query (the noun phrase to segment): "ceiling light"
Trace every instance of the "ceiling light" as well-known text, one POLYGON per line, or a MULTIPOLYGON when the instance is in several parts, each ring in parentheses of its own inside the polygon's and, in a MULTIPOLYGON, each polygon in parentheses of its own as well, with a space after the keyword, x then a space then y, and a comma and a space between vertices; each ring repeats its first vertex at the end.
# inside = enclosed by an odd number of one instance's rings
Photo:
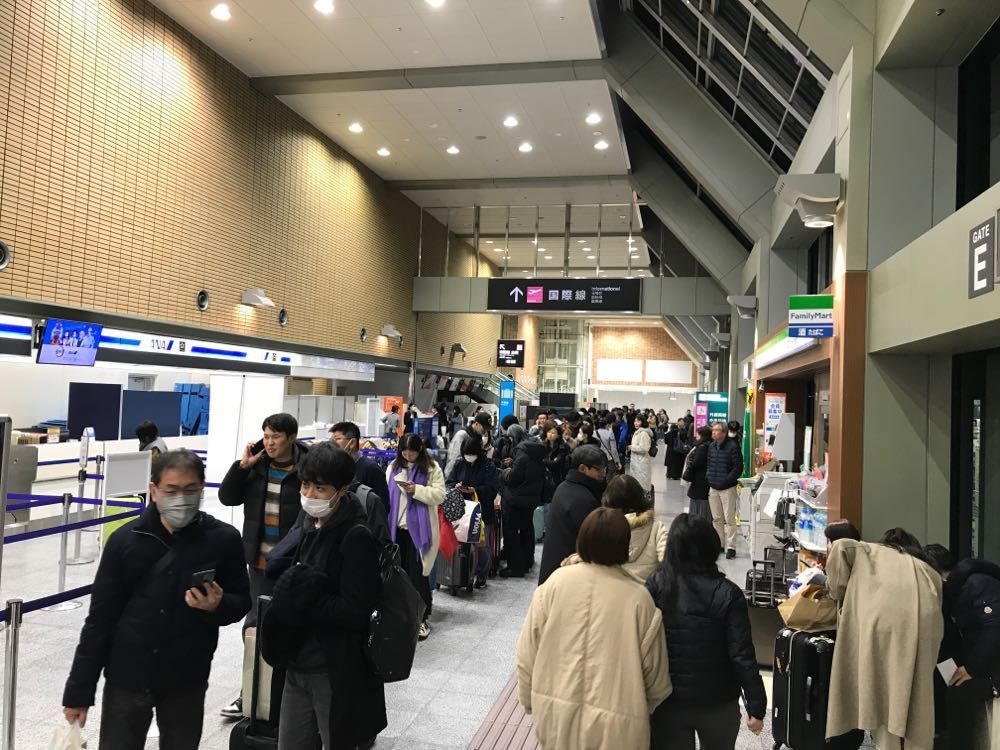
POLYGON ((635 239, 631 237, 630 236, 627 240, 627 241, 629 244, 633 244, 635 243, 635 239))
POLYGON ((355 122, 350 124, 348 128, 350 132, 358 134, 362 133, 364 130, 363 126, 359 122, 355 122))
POLYGON ((606 150, 610 147, 607 141, 602 139, 596 142, 594 146, 595 149, 601 151, 606 150))
POLYGON ((460 153, 460 149, 457 146, 453 145, 451 146, 450 146, 446 149, 447 153, 452 155, 456 155, 460 153))
POLYGON ((596 256, 592 255, 588 255, 587 258, 589 260, 595 260, 596 258, 596 256))
POLYGON ((544 258, 546 260, 552 260, 553 256, 549 255, 545 255, 544 258))
POLYGON ((427 4, 433 8, 440 8, 445 4, 446 0, 426 0, 427 4))
POLYGON ((584 244, 586 241, 587 240, 579 239, 577 241, 578 244, 584 244))
POLYGON ((493 249, 496 252, 500 252, 500 253, 504 252, 504 248, 497 247, 493 249))
POLYGON ((391 153, 389 149, 385 147, 381 147, 377 152, 378 155, 382 157, 388 157, 391 153))
POLYGON ((318 12, 325 15, 331 15, 334 11, 334 4, 333 0, 315 0, 313 8, 318 12))
POLYGON ((492 240, 486 240, 486 244, 494 244, 494 241, 492 240))
POLYGON ((533 148, 530 142, 524 141, 526 142, 521 143, 518 148, 521 153, 527 153, 532 152, 533 148))
POLYGON ((587 253, 591 252, 591 248, 589 247, 583 247, 582 250, 583 252, 587 252, 587 253))
POLYGON ((591 112, 586 116, 585 120, 586 124, 591 125, 596 125, 600 123, 602 119, 600 114, 596 112, 591 112))
POLYGON ((210 12, 213 18, 220 21, 229 21, 231 18, 231 14, 229 6, 225 3, 221 3, 213 7, 210 12))
POLYGON ((275 303, 268 297, 263 289, 259 288, 251 288, 244 291, 241 297, 241 304, 253 307, 274 307, 275 303))
POLYGON ((519 121, 517 117, 513 115, 509 115, 504 119, 503 123, 505 127, 510 128, 518 127, 519 121))

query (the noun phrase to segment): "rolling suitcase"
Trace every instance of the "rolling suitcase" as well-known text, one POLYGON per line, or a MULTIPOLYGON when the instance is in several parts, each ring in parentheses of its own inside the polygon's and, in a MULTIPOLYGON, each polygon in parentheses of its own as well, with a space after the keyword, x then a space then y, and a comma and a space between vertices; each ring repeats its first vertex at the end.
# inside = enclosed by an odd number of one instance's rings
POLYGON ((435 565, 437 587, 447 587, 451 594, 455 595, 459 588, 464 588, 468 593, 473 593, 473 566, 474 554, 473 545, 469 543, 459 543, 457 548, 451 560, 448 560, 439 552, 435 565))
POLYGON ((768 560, 755 560, 751 569, 747 571, 745 595, 748 603, 751 632, 758 664, 764 667, 771 667, 775 658, 775 636, 785 626, 777 609, 778 604, 787 596, 787 587, 784 576, 776 570, 775 562, 768 560))
POLYGON ((774 647, 772 727, 775 748, 787 747, 793 750, 827 750, 836 746, 837 740, 825 741, 826 723, 835 636, 835 632, 813 633, 799 631, 785 627, 777 634, 774 647))
POLYGON ((546 505, 541 505, 536 507, 533 513, 533 521, 535 540, 536 544, 544 538, 546 518, 546 505))

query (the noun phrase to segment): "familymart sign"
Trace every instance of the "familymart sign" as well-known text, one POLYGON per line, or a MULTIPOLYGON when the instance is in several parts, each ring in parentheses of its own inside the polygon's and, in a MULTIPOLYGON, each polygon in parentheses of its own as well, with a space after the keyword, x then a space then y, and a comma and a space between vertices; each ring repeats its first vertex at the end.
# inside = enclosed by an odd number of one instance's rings
POLYGON ((832 338, 834 331, 834 295, 798 295, 789 297, 789 314, 788 337, 793 338, 832 338))

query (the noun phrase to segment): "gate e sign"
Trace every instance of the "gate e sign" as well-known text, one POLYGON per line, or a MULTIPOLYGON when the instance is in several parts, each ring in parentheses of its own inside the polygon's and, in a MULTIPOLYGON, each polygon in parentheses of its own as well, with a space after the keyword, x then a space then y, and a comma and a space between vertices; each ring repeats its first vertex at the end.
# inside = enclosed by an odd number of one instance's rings
POLYGON ((970 230, 969 253, 969 299, 993 292, 995 281, 996 218, 994 217, 970 230))

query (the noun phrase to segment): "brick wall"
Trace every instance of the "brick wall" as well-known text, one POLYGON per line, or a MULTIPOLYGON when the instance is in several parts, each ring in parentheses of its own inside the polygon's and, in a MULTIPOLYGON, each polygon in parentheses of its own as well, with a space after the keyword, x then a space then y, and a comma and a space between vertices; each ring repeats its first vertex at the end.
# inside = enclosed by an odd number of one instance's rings
MULTIPOLYGON (((692 361, 666 330, 658 327, 593 327, 593 345, 591 378, 593 382, 597 382, 597 359, 692 361)), ((645 378, 641 381, 599 381, 604 385, 633 385, 646 384, 658 386, 673 386, 697 387, 697 370, 693 366, 690 381, 672 383, 646 382, 645 378)))
MULTIPOLYGON (((0 154, 0 237, 13 249, 13 263, 0 274, 0 296, 65 303, 83 308, 371 354, 381 353, 377 335, 362 344, 357 332, 392 322, 410 343, 416 339, 411 284, 417 268, 418 208, 279 102, 254 91, 245 76, 145 0, 5 0, 0 3, 0 154), (240 293, 248 287, 262 287, 291 316, 287 328, 279 327, 275 310, 239 308, 240 293), (193 299, 202 287, 212 295, 210 310, 199 313, 193 299)), ((496 338, 500 316, 443 316, 435 325, 457 329, 468 339, 496 338)), ((445 229, 425 215, 424 274, 442 271, 445 229)), ((450 273, 473 275, 474 255, 470 246, 452 241, 450 273)), ((488 371, 492 346, 471 348, 464 368, 488 371)), ((424 363, 447 362, 431 347, 420 350, 424 363)))

